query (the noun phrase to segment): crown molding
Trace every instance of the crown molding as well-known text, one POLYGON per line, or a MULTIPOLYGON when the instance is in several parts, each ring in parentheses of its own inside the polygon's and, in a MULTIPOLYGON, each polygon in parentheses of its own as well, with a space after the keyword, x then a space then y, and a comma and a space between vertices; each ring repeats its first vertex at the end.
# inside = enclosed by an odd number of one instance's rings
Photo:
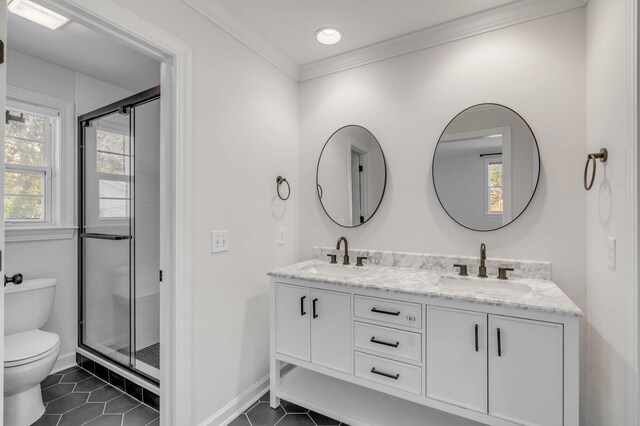
POLYGON ((298 82, 300 71, 300 66, 292 60, 276 47, 235 18, 221 7, 212 1, 206 2, 202 0, 181 0, 185 3, 217 25, 232 36, 279 69, 298 82))
POLYGON ((588 0, 521 0, 511 4, 491 9, 402 36, 301 66, 297 64, 277 48, 213 2, 204 0, 182 0, 238 40, 269 62, 297 81, 304 81, 350 69, 473 36, 585 6, 588 0))
POLYGON ((299 81, 303 81, 316 78, 417 51, 488 32, 577 8, 582 7, 586 4, 586 0, 522 0, 515 3, 481 12, 422 30, 359 49, 302 66, 299 81))

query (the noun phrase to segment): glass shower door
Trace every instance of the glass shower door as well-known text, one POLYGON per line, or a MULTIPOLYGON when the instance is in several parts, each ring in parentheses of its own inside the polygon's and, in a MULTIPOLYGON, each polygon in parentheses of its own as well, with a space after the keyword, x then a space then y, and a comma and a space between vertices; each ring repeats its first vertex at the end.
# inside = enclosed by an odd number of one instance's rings
POLYGON ((133 366, 135 361, 134 330, 135 307, 134 262, 135 251, 133 235, 134 217, 133 189, 134 181, 133 117, 131 108, 123 108, 117 112, 82 123, 83 140, 82 153, 83 157, 79 192, 82 218, 80 231, 82 296, 81 301, 81 343, 125 366, 133 366))

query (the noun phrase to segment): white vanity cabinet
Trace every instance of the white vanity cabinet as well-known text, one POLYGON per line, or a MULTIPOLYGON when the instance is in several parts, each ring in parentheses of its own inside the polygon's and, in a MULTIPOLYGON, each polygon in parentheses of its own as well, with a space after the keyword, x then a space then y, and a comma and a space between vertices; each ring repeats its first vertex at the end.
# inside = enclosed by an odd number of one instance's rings
POLYGON ((485 413, 487 412, 487 314, 475 312, 431 306, 427 306, 426 311, 427 332, 426 353, 426 396, 438 400, 485 413))
POLYGON ((278 353, 300 359, 306 361, 310 361, 311 346, 310 319, 309 308, 310 290, 306 287, 295 286, 283 284, 277 284, 275 288, 275 314, 276 318, 275 331, 275 349, 278 353))
POLYGON ((305 287, 278 283, 275 288, 275 351, 280 354, 288 356, 346 373, 350 373, 351 359, 351 328, 350 294, 340 292, 312 289, 305 287))
POLYGON ((516 306, 505 306, 426 295, 401 293, 347 285, 335 285, 307 279, 271 277, 271 406, 276 408, 280 397, 354 426, 490 425, 495 426, 578 426, 579 370, 578 337, 579 314, 538 311, 516 306), (297 366, 292 370, 280 370, 287 365, 297 366))
POLYGON ((494 315, 489 315, 489 415, 509 420, 519 424, 530 425, 558 426, 563 425, 563 328, 561 324, 507 317, 494 315))
POLYGON ((350 294, 344 293, 312 289, 311 294, 311 363, 346 373, 351 372, 351 327, 350 294))

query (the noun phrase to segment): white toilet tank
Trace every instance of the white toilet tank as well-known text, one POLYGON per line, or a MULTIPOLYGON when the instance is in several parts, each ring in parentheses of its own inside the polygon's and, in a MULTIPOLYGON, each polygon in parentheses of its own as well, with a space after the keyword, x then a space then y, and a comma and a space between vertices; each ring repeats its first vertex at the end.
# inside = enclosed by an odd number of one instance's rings
POLYGON ((57 279, 51 278, 24 280, 21 284, 17 285, 9 282, 5 287, 5 319, 4 334, 8 335, 30 330, 40 329, 47 323, 52 309, 55 293, 55 289, 58 282, 57 279))

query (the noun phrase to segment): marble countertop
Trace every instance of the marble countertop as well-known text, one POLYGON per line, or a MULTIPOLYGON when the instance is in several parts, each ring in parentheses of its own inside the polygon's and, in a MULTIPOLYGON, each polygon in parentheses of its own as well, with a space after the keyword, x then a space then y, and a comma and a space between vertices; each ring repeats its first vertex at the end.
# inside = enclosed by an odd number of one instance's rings
POLYGON ((464 277, 451 273, 414 268, 391 266, 369 265, 358 267, 352 265, 330 264, 325 260, 313 259, 273 270, 267 274, 276 277, 314 281, 334 285, 373 289, 399 293, 498 306, 502 306, 572 316, 583 316, 582 311, 553 281, 527 278, 512 278, 507 281, 499 282, 493 277, 483 279, 472 276, 464 277), (454 286, 461 279, 477 282, 479 287, 473 290, 454 286), (516 285, 519 291, 514 292, 505 288, 510 285, 516 285), (448 285, 442 281, 446 280, 454 285, 448 285))

